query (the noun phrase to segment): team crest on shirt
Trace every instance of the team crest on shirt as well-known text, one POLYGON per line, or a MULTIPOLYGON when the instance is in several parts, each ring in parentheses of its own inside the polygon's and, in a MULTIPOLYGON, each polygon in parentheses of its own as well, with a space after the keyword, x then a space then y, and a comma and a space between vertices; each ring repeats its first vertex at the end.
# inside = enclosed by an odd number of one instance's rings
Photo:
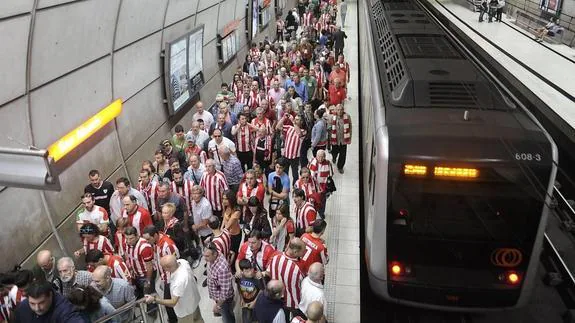
POLYGON ((103 190, 104 194, 107 194, 107 191, 109 190, 105 189, 103 190))

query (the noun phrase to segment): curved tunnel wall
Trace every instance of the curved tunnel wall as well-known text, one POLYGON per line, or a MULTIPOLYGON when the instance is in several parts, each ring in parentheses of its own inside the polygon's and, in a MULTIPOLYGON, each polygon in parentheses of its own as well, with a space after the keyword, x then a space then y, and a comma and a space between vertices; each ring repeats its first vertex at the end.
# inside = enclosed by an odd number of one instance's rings
MULTIPOLYGON (((203 68, 205 84, 200 93, 201 99, 209 104, 222 82, 229 82, 236 68, 242 63, 247 51, 245 31, 245 0, 2 0, 0 4, 0 39, 2 46, 0 53, 0 146, 19 148, 30 146, 45 148, 117 98, 124 100, 123 113, 67 158, 65 170, 60 176, 62 192, 45 192, 16 188, 0 188, 0 252, 5 260, 0 265, 0 270, 6 270, 19 263, 28 268, 32 264, 36 250, 48 248, 60 256, 82 247, 75 230, 74 219, 90 169, 99 169, 103 176, 113 182, 119 177, 126 176, 133 182, 137 180, 141 160, 153 159, 153 152, 161 139, 168 138, 174 125, 179 122, 186 128, 190 126, 192 114, 188 113, 177 120, 169 119, 164 100, 161 53, 165 44, 204 23, 203 68), (241 47, 236 59, 221 69, 217 61, 216 35, 227 24, 236 19, 240 20, 241 47), (50 218, 56 226, 64 246, 62 250, 50 226, 50 218)), ((263 40, 265 35, 275 37, 275 16, 267 27, 259 32, 254 41, 263 40)), ((287 4, 293 6, 293 0, 287 4)))

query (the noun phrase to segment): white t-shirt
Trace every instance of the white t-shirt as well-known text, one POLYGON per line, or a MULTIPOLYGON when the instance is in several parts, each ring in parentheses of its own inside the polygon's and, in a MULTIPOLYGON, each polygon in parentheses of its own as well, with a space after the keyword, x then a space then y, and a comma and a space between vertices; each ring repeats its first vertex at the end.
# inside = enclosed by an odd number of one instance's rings
MULTIPOLYGON (((200 201, 196 203, 192 201, 192 208, 193 220, 195 224, 199 224, 204 220, 210 219, 213 215, 212 211, 212 207, 210 203, 206 197, 202 197, 200 201)), ((210 227, 205 227, 198 230, 198 234, 201 236, 206 236, 212 233, 212 231, 210 227)))
POLYGON ((170 290, 171 296, 176 296, 180 298, 174 307, 174 310, 178 318, 182 318, 187 316, 193 314, 198 307, 201 298, 198 289, 194 275, 190 266, 186 260, 181 259, 177 260, 179 267, 170 276, 170 290))
POLYGON ((318 301, 322 303, 324 307, 324 309, 327 308, 327 303, 324 294, 323 285, 314 282, 308 277, 303 279, 301 286, 301 300, 299 304, 299 308, 302 312, 306 312, 308 306, 314 301, 318 301))
POLYGON ((202 114, 197 113, 199 112, 194 113, 193 118, 194 121, 201 119, 204 121, 204 129, 210 129, 211 126, 214 122, 214 118, 211 113, 205 110, 204 110, 202 114))

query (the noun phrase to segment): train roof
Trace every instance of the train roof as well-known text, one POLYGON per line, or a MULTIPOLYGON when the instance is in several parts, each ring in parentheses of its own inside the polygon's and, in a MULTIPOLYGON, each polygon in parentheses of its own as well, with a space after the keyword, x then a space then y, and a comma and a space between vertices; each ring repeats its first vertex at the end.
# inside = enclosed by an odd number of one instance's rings
POLYGON ((411 2, 393 2, 372 0, 372 24, 374 32, 374 41, 377 46, 379 71, 386 102, 386 122, 390 125, 395 123, 402 124, 413 122, 420 118, 425 118, 426 122, 457 123, 467 109, 480 119, 493 121, 508 120, 503 116, 493 116, 485 111, 498 111, 498 115, 510 114, 512 119, 517 119, 517 115, 525 116, 516 125, 524 126, 536 131, 536 126, 522 110, 518 108, 495 87, 484 75, 453 43, 442 30, 429 18, 427 14, 411 2), (435 117, 425 113, 425 110, 432 111, 450 110, 447 114, 441 112, 435 117), (415 107, 420 116, 406 112, 415 107), (393 112, 394 108, 406 110, 405 114, 393 112), (462 115, 455 118, 451 115, 462 115))

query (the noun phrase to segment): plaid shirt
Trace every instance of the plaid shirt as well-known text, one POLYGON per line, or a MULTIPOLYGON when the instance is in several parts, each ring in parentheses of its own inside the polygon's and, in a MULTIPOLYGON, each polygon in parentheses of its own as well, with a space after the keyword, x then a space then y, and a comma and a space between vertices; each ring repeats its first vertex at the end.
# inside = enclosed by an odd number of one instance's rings
POLYGON ((229 185, 238 185, 241 181, 244 173, 242 168, 241 163, 238 158, 234 155, 230 155, 229 159, 227 161, 223 161, 223 172, 226 177, 227 183, 229 185))
POLYGON ((217 258, 214 262, 209 265, 208 286, 209 296, 211 300, 218 301, 224 301, 234 296, 233 281, 233 277, 231 273, 229 265, 223 255, 219 254, 217 258))
POLYGON ((68 297, 73 288, 78 287, 86 287, 91 285, 92 280, 92 276, 90 272, 82 270, 78 270, 80 271, 76 271, 74 279, 67 283, 62 283, 63 286, 62 293, 65 297, 68 297))

